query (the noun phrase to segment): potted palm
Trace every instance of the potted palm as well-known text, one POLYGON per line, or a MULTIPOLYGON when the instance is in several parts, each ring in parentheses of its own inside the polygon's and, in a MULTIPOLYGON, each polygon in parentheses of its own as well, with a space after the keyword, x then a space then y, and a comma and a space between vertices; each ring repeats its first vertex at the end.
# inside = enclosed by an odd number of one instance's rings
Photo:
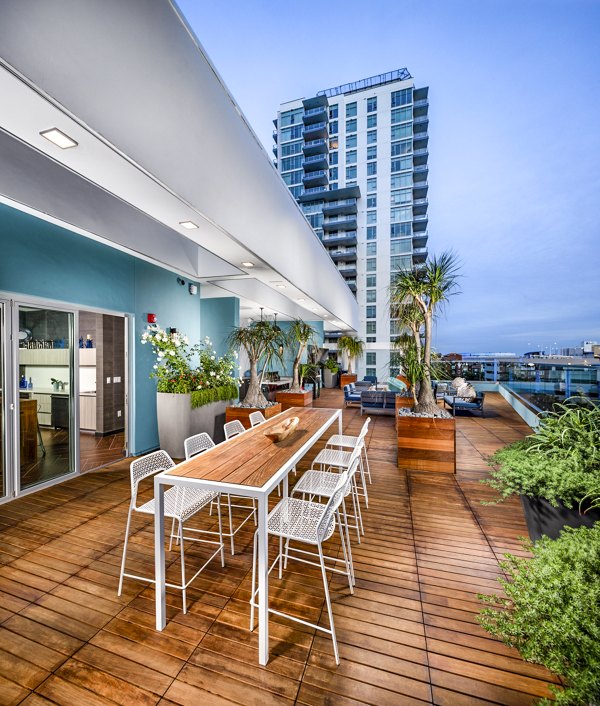
POLYGON ((415 400, 412 408, 405 407, 398 409, 396 423, 398 434, 398 467, 407 470, 414 470, 455 473, 455 421, 451 415, 437 405, 432 386, 432 337, 434 320, 450 297, 458 291, 458 260, 452 252, 445 252, 438 256, 431 257, 422 268, 398 272, 390 288, 390 314, 392 319, 397 319, 410 338, 409 355, 405 360, 408 364, 404 374, 410 373, 414 379, 415 400))
POLYGON ((238 397, 238 384, 234 376, 235 364, 233 355, 217 356, 208 337, 201 343, 191 346, 188 337, 172 329, 168 331, 155 324, 150 324, 141 336, 141 343, 150 347, 154 355, 154 363, 150 374, 157 382, 157 417, 160 448, 168 452, 172 457, 181 458, 184 454, 184 440, 194 434, 206 431, 213 439, 220 440, 226 406, 238 397))
POLYGON ((279 350, 282 338, 281 328, 274 322, 261 317, 261 320, 252 322, 248 325, 234 328, 228 338, 228 343, 231 348, 236 349, 243 348, 248 358, 250 373, 249 385, 243 400, 234 405, 228 406, 226 412, 227 422, 238 418, 246 428, 250 427, 249 416, 254 411, 260 410, 267 419, 282 411, 281 404, 268 401, 262 391, 262 387, 265 371, 270 361, 274 358, 280 358, 281 354, 279 350), (259 373, 259 366, 262 362, 262 371, 259 373))
POLYGON ((301 319, 295 319, 290 322, 284 340, 286 346, 294 356, 292 374, 292 381, 290 389, 276 393, 276 401, 281 403, 283 410, 293 407, 311 406, 313 398, 313 390, 305 390, 301 384, 299 372, 301 361, 308 347, 317 335, 315 329, 301 319))
POLYGON ((342 355, 347 357, 348 363, 346 373, 341 373, 340 385, 342 388, 346 385, 357 380, 357 375, 353 373, 353 363, 362 357, 364 350, 364 342, 357 338, 345 335, 338 340, 338 350, 342 355))

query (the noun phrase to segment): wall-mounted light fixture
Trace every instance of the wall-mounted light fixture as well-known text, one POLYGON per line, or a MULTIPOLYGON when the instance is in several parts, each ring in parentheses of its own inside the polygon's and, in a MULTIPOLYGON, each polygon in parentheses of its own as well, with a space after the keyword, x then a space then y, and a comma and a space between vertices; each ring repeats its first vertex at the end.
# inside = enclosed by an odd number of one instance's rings
POLYGON ((190 283, 189 286, 189 294, 192 295, 196 295, 198 292, 198 287, 196 284, 190 283))
POLYGON ((183 278, 179 277, 177 278, 177 282, 180 286, 184 286, 185 284, 185 280, 183 278))

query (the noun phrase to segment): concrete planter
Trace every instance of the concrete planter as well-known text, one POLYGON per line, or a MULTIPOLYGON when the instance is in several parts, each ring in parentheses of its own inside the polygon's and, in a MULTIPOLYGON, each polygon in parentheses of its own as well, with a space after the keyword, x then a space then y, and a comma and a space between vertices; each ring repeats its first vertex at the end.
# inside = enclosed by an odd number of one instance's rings
POLYGON ((580 514, 577 506, 571 509, 565 507, 563 503, 559 501, 559 506, 555 507, 543 498, 520 495, 530 538, 534 542, 538 540, 544 535, 556 540, 565 526, 576 528, 583 526, 590 527, 600 520, 600 509, 593 509, 584 514, 580 514))
POLYGON ((323 371, 324 387, 329 389, 332 388, 336 388, 338 385, 338 372, 334 373, 330 370, 328 368, 324 368, 323 371))
POLYGON ((184 440, 190 436, 202 432, 207 432, 217 444, 224 440, 223 426, 225 422, 225 409, 234 401, 219 401, 193 409, 191 407, 191 395, 179 393, 157 393, 157 413, 160 448, 166 451, 172 458, 184 458, 184 440))

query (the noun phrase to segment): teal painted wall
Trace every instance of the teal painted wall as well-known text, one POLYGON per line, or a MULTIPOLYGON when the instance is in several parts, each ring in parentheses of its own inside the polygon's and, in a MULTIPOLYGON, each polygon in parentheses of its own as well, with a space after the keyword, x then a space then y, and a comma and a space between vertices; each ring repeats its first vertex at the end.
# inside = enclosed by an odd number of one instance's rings
MULTIPOLYGON (((293 369, 294 353, 286 348, 283 357, 283 364, 276 360, 272 361, 269 366, 269 370, 276 371, 282 376, 291 377, 293 369)), ((307 321, 316 331, 315 344, 319 347, 323 347, 324 335, 324 325, 322 321, 307 321)), ((289 329, 289 322, 281 321, 279 324, 284 333, 289 329)), ((302 362, 306 362, 307 357, 306 352, 303 356, 302 362)))
POLYGON ((176 274, 4 205, 0 204, 0 291, 58 300, 80 308, 93 307, 131 314, 134 318, 130 354, 134 361, 132 382, 135 447, 131 449, 133 453, 141 453, 158 447, 155 382, 148 377, 154 362, 150 349, 139 342, 144 329, 147 313, 156 313, 161 327, 174 327, 189 336, 192 342, 200 340, 200 298, 189 294, 187 286, 179 286, 176 274))
POLYGON ((207 298, 200 301, 201 338, 209 337, 218 356, 221 356, 228 352, 227 339, 233 328, 239 326, 240 318, 239 298, 235 297, 207 298))

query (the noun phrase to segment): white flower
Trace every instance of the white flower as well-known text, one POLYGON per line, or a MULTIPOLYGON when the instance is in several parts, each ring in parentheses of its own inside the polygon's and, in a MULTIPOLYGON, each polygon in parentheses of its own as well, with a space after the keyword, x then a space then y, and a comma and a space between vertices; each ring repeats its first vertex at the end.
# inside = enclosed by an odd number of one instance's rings
POLYGON ((158 365, 156 364, 154 364, 153 367, 154 369, 158 369, 158 365))
POLYGON ((211 358, 211 360, 216 360, 216 356, 214 355, 212 355, 211 358))
POLYGON ((142 344, 146 344, 146 341, 143 337, 141 341, 142 344))
POLYGON ((181 341, 178 339, 177 338, 174 342, 174 343, 176 347, 180 347, 181 345, 181 341))
POLYGON ((213 370, 212 372, 211 370, 210 375, 214 377, 215 375, 216 377, 216 374, 213 370))
POLYGON ((186 344, 190 343, 189 342, 189 338, 186 336, 183 337, 183 342, 186 344))
POLYGON ((238 359, 239 355, 237 351, 234 351, 233 354, 234 358, 238 359))
POLYGON ((157 355, 159 360, 163 358, 165 355, 165 353, 163 351, 159 351, 157 355))

